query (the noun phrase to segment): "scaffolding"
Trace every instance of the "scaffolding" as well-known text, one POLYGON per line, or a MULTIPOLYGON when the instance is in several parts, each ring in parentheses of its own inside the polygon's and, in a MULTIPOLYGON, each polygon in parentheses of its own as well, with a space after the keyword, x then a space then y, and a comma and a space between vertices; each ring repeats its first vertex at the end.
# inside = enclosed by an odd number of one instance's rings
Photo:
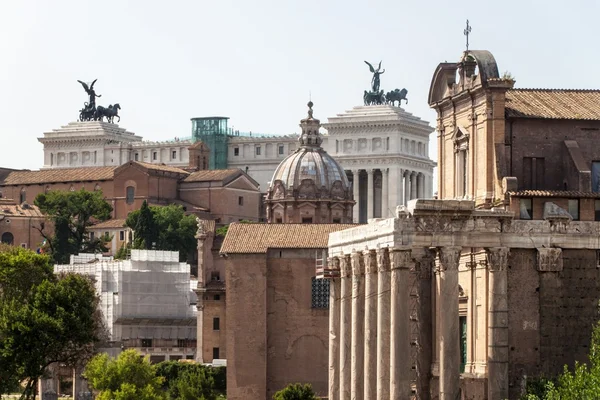
POLYGON ((228 135, 233 133, 228 127, 228 117, 204 117, 202 118, 192 118, 192 142, 202 141, 210 148, 209 169, 213 170, 218 169, 227 169, 228 135))
POLYGON ((195 285, 190 278, 190 264, 179 262, 179 252, 147 250, 132 250, 130 260, 114 260, 83 254, 71 258, 71 264, 54 266, 55 273, 70 272, 87 275, 93 278, 100 298, 100 304, 112 341, 118 341, 124 339, 196 339, 196 296, 192 289, 195 285))

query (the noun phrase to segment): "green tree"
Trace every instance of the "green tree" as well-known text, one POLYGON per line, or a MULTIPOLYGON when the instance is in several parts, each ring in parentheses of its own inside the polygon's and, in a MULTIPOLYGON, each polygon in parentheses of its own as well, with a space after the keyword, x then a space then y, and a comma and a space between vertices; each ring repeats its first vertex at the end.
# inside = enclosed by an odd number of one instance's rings
POLYGON ((317 398, 310 384, 303 385, 299 383, 290 384, 283 389, 279 391, 273 396, 273 400, 316 400, 317 398))
POLYGON ((53 258, 56 263, 69 263, 69 255, 81 252, 103 252, 107 251, 104 238, 91 239, 87 229, 90 226, 99 221, 104 221, 111 218, 112 206, 105 201, 101 191, 86 191, 82 189, 78 191, 53 191, 39 194, 34 201, 35 205, 52 220, 54 227, 54 235, 47 234, 43 224, 38 229, 48 243, 53 258))
POLYGON ((219 396, 226 393, 225 371, 225 367, 212 367, 194 363, 171 361, 166 361, 157 364, 157 375, 164 377, 163 389, 167 391, 170 399, 187 400, 197 399, 212 400, 220 398, 219 396))
MULTIPOLYGON (((230 224, 227 224, 216 229, 216 235, 219 236, 225 237, 228 231, 229 225, 230 224)), ((238 222, 241 223, 254 223, 253 221, 247 220, 242 220, 238 222)))
POLYGON ((196 218, 192 215, 186 215, 182 207, 178 205, 158 206, 149 206, 143 204, 141 209, 130 213, 126 221, 126 225, 134 231, 134 239, 133 248, 152 248, 152 243, 156 243, 156 249, 160 250, 179 251, 181 260, 185 260, 190 253, 196 250, 197 243, 195 237, 197 226, 196 218))
POLYGON ((42 376, 49 365, 57 362, 72 365, 89 358, 93 353, 94 345, 104 337, 104 328, 98 307, 98 300, 93 283, 84 276, 73 274, 54 275, 49 256, 36 254, 32 251, 15 247, 1 247, 0 255, 0 393, 5 393, 13 389, 16 382, 23 382, 26 386, 21 398, 31 398, 34 394, 37 380, 42 376))
POLYGON ((122 351, 117 358, 111 358, 105 353, 96 355, 87 365, 83 375, 88 380, 90 387, 99 392, 97 400, 165 400, 165 395, 161 388, 164 378, 156 375, 156 368, 149 363, 149 356, 143 357, 134 349, 122 351))

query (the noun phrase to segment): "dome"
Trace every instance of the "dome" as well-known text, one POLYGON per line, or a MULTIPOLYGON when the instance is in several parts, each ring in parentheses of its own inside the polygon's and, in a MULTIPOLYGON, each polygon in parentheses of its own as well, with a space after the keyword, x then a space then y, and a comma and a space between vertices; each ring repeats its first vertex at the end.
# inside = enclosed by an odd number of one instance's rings
POLYGON ((355 203, 352 198, 352 193, 348 179, 344 170, 321 146, 323 139, 319 132, 320 121, 313 117, 312 102, 308 102, 308 117, 300 121, 302 132, 299 137, 300 146, 295 152, 284 159, 276 169, 268 189, 265 201, 267 208, 267 221, 272 222, 305 222, 324 223, 339 222, 348 223, 352 221, 352 208, 355 203))

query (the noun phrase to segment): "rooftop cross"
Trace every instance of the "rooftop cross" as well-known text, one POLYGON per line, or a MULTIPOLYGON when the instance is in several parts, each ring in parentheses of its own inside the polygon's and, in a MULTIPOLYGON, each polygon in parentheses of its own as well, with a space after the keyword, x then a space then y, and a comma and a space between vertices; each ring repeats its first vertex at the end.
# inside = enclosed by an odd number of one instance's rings
POLYGON ((469 24, 469 20, 467 20, 466 23, 466 27, 464 30, 464 34, 466 37, 466 51, 468 51, 469 47, 469 35, 471 32, 471 27, 469 24))

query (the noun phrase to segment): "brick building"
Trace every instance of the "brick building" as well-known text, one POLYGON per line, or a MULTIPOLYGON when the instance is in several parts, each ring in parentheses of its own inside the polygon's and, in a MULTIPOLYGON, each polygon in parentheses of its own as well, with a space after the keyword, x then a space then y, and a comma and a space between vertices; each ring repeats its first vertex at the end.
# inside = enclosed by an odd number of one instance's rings
POLYGON ((224 259, 225 283, 227 294, 226 310, 227 382, 227 399, 270 399, 276 391, 291 383, 310 383, 319 395, 327 395, 327 370, 328 282, 315 280, 315 261, 326 253, 329 233, 352 227, 346 224, 247 224, 235 223, 230 226, 220 251, 224 259))

